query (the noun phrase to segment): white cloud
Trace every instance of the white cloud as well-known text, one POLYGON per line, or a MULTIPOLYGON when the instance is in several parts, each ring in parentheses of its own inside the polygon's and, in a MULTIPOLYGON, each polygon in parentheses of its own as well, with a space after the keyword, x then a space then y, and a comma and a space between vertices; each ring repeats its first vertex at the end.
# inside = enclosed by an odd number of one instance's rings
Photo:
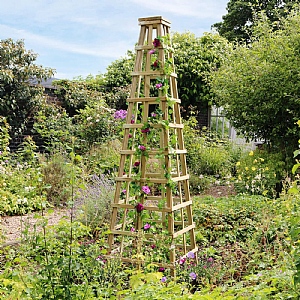
POLYGON ((26 47, 27 42, 32 45, 39 45, 45 48, 50 48, 68 52, 99 57, 115 58, 125 54, 128 48, 130 50, 130 45, 123 41, 115 41, 108 44, 93 44, 85 46, 85 47, 79 44, 73 43, 69 43, 55 39, 45 36, 32 33, 24 30, 18 29, 4 25, 0 25, 0 38, 4 39, 7 38, 20 39, 24 39, 26 47))
POLYGON ((211 18, 220 17, 220 14, 225 14, 226 10, 225 11, 227 1, 225 0, 210 1, 204 0, 173 0, 168 2, 159 0, 150 0, 152 1, 144 0, 129 0, 137 5, 142 6, 150 11, 155 11, 172 13, 176 15, 187 16, 202 18, 211 18))

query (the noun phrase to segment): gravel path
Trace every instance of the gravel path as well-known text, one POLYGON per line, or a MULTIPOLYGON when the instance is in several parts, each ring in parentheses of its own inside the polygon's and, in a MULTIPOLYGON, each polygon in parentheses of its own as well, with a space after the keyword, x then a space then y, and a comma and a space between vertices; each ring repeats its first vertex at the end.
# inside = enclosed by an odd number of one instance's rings
MULTIPOLYGON (((1 223, 3 239, 2 244, 10 244, 19 242, 21 238, 22 232, 28 224, 30 225, 29 229, 31 232, 34 228, 34 224, 36 224, 40 219, 35 217, 35 215, 41 215, 41 212, 37 212, 33 213, 30 213, 24 216, 5 216, 1 218, 1 223)), ((70 218, 70 209, 55 209, 51 212, 44 212, 44 216, 48 219, 48 225, 53 225, 59 222, 59 220, 65 217, 70 218)), ((41 230, 41 227, 38 227, 37 230, 41 230)))

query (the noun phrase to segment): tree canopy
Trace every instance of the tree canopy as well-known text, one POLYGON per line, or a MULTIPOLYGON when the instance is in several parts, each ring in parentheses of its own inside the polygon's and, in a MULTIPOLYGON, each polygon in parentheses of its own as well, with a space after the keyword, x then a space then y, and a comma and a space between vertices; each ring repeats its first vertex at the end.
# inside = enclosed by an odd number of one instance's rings
POLYGON ((278 0, 230 0, 227 5, 227 14, 222 17, 223 21, 215 24, 211 27, 217 30, 220 35, 226 38, 230 41, 236 41, 234 40, 243 41, 249 41, 251 35, 252 29, 254 22, 258 15, 262 12, 267 16, 271 23, 279 20, 279 18, 286 16, 291 10, 294 4, 300 3, 298 0, 284 0, 286 1, 278 0))
MULTIPOLYGON (((183 34, 174 32, 172 36, 172 42, 174 50, 174 60, 177 76, 178 74, 178 89, 179 97, 182 101, 182 106, 184 109, 184 115, 188 115, 193 110, 201 110, 204 104, 211 101, 210 88, 207 84, 207 77, 211 69, 215 69, 219 64, 219 55, 227 46, 227 40, 216 34, 212 34, 208 33, 201 37, 196 37, 193 33, 187 32, 183 34)), ((114 62, 109 66, 105 75, 105 85, 108 86, 109 91, 115 91, 114 89, 128 86, 131 82, 131 73, 133 69, 135 56, 132 52, 128 52, 127 57, 122 58, 114 62)), ((129 95, 124 92, 123 96, 115 100, 114 107, 120 108, 120 102, 123 106, 125 102, 124 96, 129 95)))
POLYGON ((272 148, 278 149, 282 152, 287 151, 292 151, 297 148, 299 136, 295 123, 300 119, 300 83, 299 79, 300 69, 300 12, 298 7, 286 19, 282 18, 280 22, 280 29, 273 31, 272 27, 267 18, 261 19, 254 28, 252 40, 250 45, 242 44, 235 45, 223 58, 220 68, 211 75, 211 86, 217 105, 225 107, 227 116, 235 128, 251 140, 257 138, 266 140, 272 148))
POLYGON ((53 69, 43 67, 35 64, 37 55, 31 51, 26 50, 22 40, 14 41, 10 38, 5 40, 0 40, 0 116, 5 116, 11 128, 11 135, 14 136, 20 134, 26 128, 26 124, 36 110, 37 111, 41 103, 43 94, 43 89, 30 83, 33 81, 37 83, 43 79, 50 78, 53 74, 53 69))

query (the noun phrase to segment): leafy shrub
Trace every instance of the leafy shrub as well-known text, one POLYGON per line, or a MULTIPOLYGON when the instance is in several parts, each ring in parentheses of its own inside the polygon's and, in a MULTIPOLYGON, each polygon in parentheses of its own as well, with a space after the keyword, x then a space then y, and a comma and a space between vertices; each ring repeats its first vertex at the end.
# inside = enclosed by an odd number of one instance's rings
POLYGON ((203 134, 197 128, 197 123, 196 118, 192 117, 184 123, 185 127, 184 134, 186 148, 188 152, 187 155, 187 161, 190 173, 198 175, 218 175, 223 177, 231 173, 235 161, 239 152, 234 146, 229 143, 229 141, 216 138, 211 133, 203 134))
POLYGON ((113 200, 114 196, 115 187, 113 181, 104 175, 96 176, 98 175, 93 175, 87 184, 85 188, 80 190, 76 200, 77 214, 77 220, 81 221, 85 225, 90 227, 93 233, 97 231, 107 223, 108 223, 111 217, 111 204, 113 200))
POLYGON ((103 143, 94 145, 87 153, 83 156, 85 165, 88 173, 91 174, 96 174, 99 176, 102 174, 114 174, 117 170, 119 165, 120 157, 119 152, 121 148, 121 142, 116 139, 114 140, 109 140, 103 143))
POLYGON ((272 197, 276 196, 278 186, 282 180, 284 175, 284 170, 285 164, 282 159, 281 154, 277 153, 268 153, 267 151, 263 150, 256 149, 255 151, 251 151, 245 154, 241 157, 240 161, 236 163, 236 174, 237 172, 236 190, 241 193, 245 192, 243 193, 262 195, 272 197))
POLYGON ((80 109, 74 119, 76 125, 76 129, 74 134, 78 139, 79 144, 75 146, 77 146, 81 153, 87 151, 96 143, 102 143, 110 139, 114 138, 116 123, 113 117, 113 110, 107 107, 105 103, 102 101, 100 102, 93 102, 87 105, 82 109, 80 109))
POLYGON ((208 189, 210 185, 211 185, 213 181, 211 177, 209 176, 198 175, 194 174, 190 174, 189 184, 190 188, 190 193, 194 195, 196 195, 208 189))
POLYGON ((26 163, 21 164, 19 162, 15 165, 8 162, 3 162, 0 166, 0 214, 5 215, 22 215, 28 212, 42 209, 46 204, 46 197, 43 191, 42 176, 39 168, 30 166, 26 163))
POLYGON ((43 181, 46 187, 47 194, 47 198, 48 202, 55 206, 64 205, 69 201, 72 195, 72 184, 71 184, 73 177, 74 166, 69 158, 62 152, 53 153, 51 156, 46 156, 46 161, 42 165, 41 171, 43 176, 43 181))
POLYGON ((9 152, 9 145, 10 137, 9 133, 10 127, 8 123, 7 122, 5 117, 0 116, 0 157, 0 161, 3 161, 7 159, 7 156, 9 152))
POLYGON ((42 140, 43 146, 50 152, 60 148, 65 149, 67 147, 72 145, 72 140, 73 132, 75 129, 72 123, 72 118, 69 117, 64 109, 56 105, 52 104, 44 104, 43 109, 39 111, 37 115, 33 126, 35 131, 39 134, 39 136, 42 140))

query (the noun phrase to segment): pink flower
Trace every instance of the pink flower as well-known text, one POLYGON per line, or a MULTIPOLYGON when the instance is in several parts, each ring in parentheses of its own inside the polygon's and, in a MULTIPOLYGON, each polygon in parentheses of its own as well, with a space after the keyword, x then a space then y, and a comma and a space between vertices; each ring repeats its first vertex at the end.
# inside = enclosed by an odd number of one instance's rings
POLYGON ((164 272, 165 270, 165 268, 164 267, 160 267, 158 270, 158 272, 164 272))
POLYGON ((133 227, 131 227, 130 231, 133 232, 135 231, 135 228, 133 227))
POLYGON ((139 149, 142 151, 145 151, 146 149, 146 147, 142 145, 139 145, 138 148, 139 149))
POLYGON ((155 38, 153 42, 153 46, 155 47, 159 47, 161 44, 160 40, 157 38, 155 38))
POLYGON ((123 189, 122 192, 124 194, 126 194, 126 189, 123 189))
POLYGON ((165 276, 161 278, 161 282, 163 283, 167 281, 167 278, 165 276))
POLYGON ((186 259, 181 257, 179 261, 179 264, 182 265, 185 263, 186 259))
POLYGON ((149 52, 150 55, 154 54, 156 51, 156 49, 151 49, 149 52))
POLYGON ((132 138, 132 134, 129 134, 128 137, 131 138, 132 138))
POLYGON ((142 188, 141 188, 144 193, 148 195, 151 191, 149 187, 147 186, 142 186, 142 188))
POLYGON ((146 230, 150 229, 151 225, 148 223, 147 222, 144 226, 144 230, 146 230))
POLYGON ((156 245, 152 244, 151 247, 153 249, 157 248, 156 247, 156 245))
POLYGON ((154 86, 158 89, 160 89, 162 87, 162 83, 159 83, 154 86))
POLYGON ((156 117, 157 115, 157 114, 153 112, 152 114, 151 112, 151 117, 156 117))
POLYGON ((137 212, 140 213, 144 210, 144 208, 143 204, 139 203, 135 206, 137 212))

